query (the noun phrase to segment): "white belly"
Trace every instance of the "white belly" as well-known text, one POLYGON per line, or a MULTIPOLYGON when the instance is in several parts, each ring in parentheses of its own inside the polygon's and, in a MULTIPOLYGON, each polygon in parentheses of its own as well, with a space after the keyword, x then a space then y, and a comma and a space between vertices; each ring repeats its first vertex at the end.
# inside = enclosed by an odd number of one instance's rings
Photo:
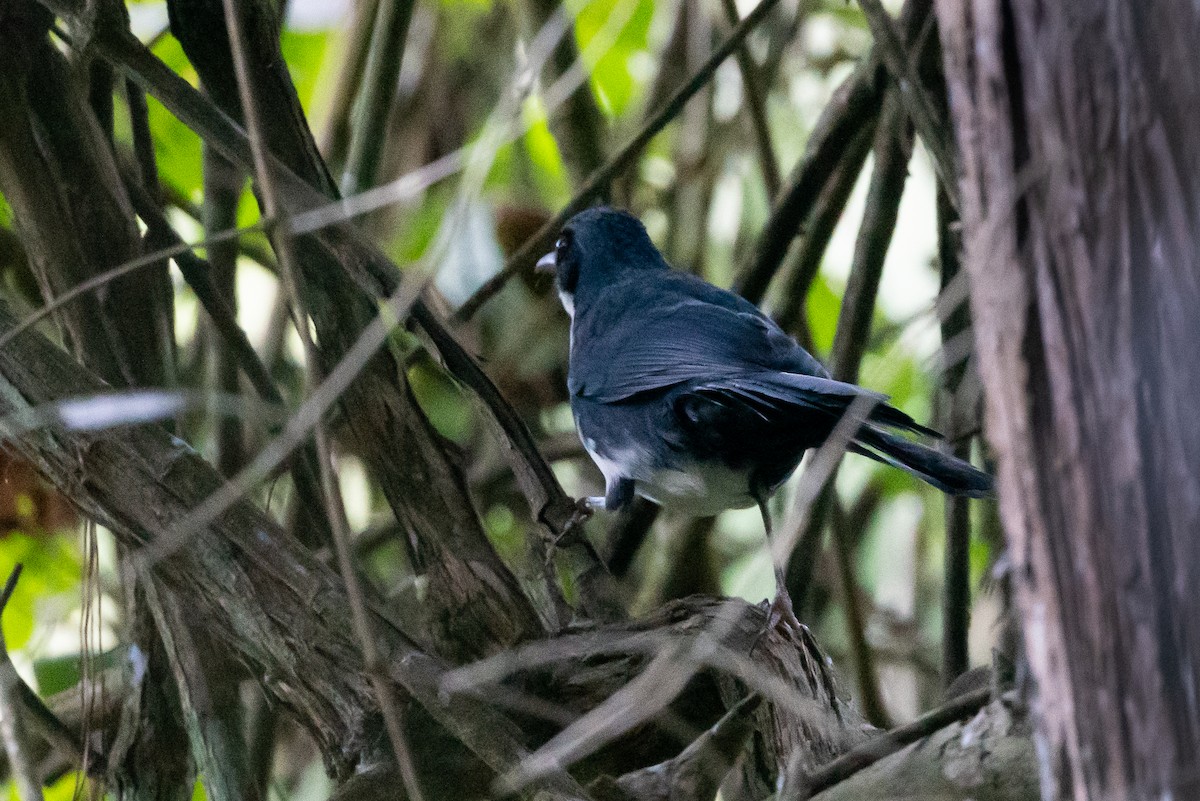
POLYGON ((710 516, 730 508, 745 508, 756 504, 750 493, 747 473, 732 470, 717 463, 695 463, 685 470, 675 469, 662 469, 652 472, 646 480, 636 480, 636 492, 667 508, 676 509, 697 516, 710 516))
POLYGON ((664 468, 652 462, 647 452, 634 446, 615 449, 606 455, 598 454, 594 440, 584 438, 583 445, 610 485, 622 478, 634 479, 636 492, 666 508, 682 511, 697 516, 714 515, 727 509, 752 507, 756 502, 750 493, 748 473, 733 470, 716 462, 697 462, 683 468, 664 468))

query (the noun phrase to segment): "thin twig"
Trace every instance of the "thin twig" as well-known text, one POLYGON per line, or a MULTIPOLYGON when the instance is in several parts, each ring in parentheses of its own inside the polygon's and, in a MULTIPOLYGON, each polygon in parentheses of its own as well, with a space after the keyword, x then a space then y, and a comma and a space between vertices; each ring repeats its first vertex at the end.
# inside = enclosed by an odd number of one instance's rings
MULTIPOLYGON (((318 420, 314 426, 318 463, 325 506, 351 611, 354 628, 363 656, 365 668, 384 719, 395 757, 408 797, 414 801, 424 801, 396 700, 385 678, 359 578, 350 559, 349 532, 344 503, 335 475, 329 441, 324 425, 318 420)), ((242 108, 264 210, 268 216, 275 217, 283 210, 268 155, 240 23, 235 0, 223 0, 226 24, 242 108)), ((283 226, 275 231, 274 244, 279 261, 280 276, 289 295, 305 354, 306 372, 310 391, 319 383, 321 358, 308 326, 308 316, 303 303, 302 276, 296 261, 291 233, 283 226)))
MULTIPOLYGON (((942 683, 946 687, 969 668, 970 580, 970 549, 971 525, 968 500, 948 495, 945 500, 945 525, 946 535, 943 584, 942 683)), ((962 245, 958 230, 958 217, 939 183, 937 199, 938 229, 938 253, 941 270, 942 296, 957 282, 959 287, 966 287, 967 273, 961 269, 960 256, 962 245)), ((944 428, 951 439, 954 456, 969 460, 971 439, 959 437, 957 409, 965 400, 959 390, 966 372, 965 357, 960 363, 946 368, 942 374, 945 419, 951 423, 944 428)), ((966 303, 959 303, 941 318, 941 332, 944 351, 947 344, 962 336, 970 336, 970 313, 966 303)))
POLYGON ((139 170, 140 184, 150 192, 157 192, 159 181, 152 135, 149 123, 149 112, 144 90, 134 82, 127 79, 125 83, 130 122, 133 136, 134 154, 139 170))
MULTIPOLYGON (((947 686, 969 668, 969 638, 971 603, 970 578, 970 552, 971 524, 968 498, 945 496, 945 517, 946 539, 944 557, 942 651, 942 686, 947 686)), ((966 462, 970 459, 970 439, 952 444, 950 453, 966 462)))
POLYGON ((857 236, 850 274, 837 326, 830 362, 834 379, 849 383, 857 383, 862 359, 865 353, 876 303, 876 297, 888 249, 894 232, 912 150, 912 140, 907 121, 895 89, 886 93, 874 144, 875 161, 863 215, 857 236))
POLYGON ((629 167, 650 141, 678 114, 689 99, 707 83, 718 67, 766 17, 779 0, 763 0, 713 53, 688 82, 678 89, 658 114, 646 122, 634 137, 603 166, 591 175, 574 197, 552 218, 548 221, 507 260, 503 270, 483 284, 455 313, 453 321, 460 324, 471 319, 478 310, 499 291, 513 275, 531 265, 534 255, 548 249, 564 223, 602 193, 612 179, 629 167))
POLYGON ((790 512, 772 546, 772 563, 779 567, 785 567, 811 516, 818 497, 831 480, 842 457, 871 411, 879 402, 880 398, 875 395, 863 394, 854 397, 823 444, 806 459, 807 463, 790 512))
POLYGON ((889 728, 891 723, 881 695, 871 647, 866 638, 866 625, 859 597, 859 586, 853 571, 851 541, 852 533, 840 505, 836 502, 832 505, 831 524, 834 555, 841 587, 847 629, 859 690, 858 704, 864 715, 873 725, 883 728, 889 728))
MULTIPOLYGON (((244 173, 222 157, 211 147, 204 146, 202 151, 203 223, 205 231, 215 231, 236 226, 240 195, 245 179, 244 173)), ((236 322, 238 300, 236 291, 237 279, 238 241, 209 248, 207 253, 209 269, 206 276, 215 296, 232 319, 236 322)), ((219 392, 236 393, 240 389, 239 376, 240 364, 248 355, 221 333, 221 324, 214 320, 209 311, 210 323, 218 329, 216 341, 206 342, 212 363, 211 379, 219 392)), ((245 431, 241 421, 229 417, 212 420, 216 450, 216 463, 223 476, 233 476, 239 471, 246 461, 245 431)), ((255 352, 255 361, 261 361, 255 352)))
POLYGON ((344 165, 349 147, 354 102, 365 67, 366 60, 370 50, 369 46, 380 0, 362 0, 353 4, 352 18, 343 35, 343 55, 330 94, 329 108, 319 150, 333 168, 344 165))
POLYGON ((751 260, 736 282, 738 292, 755 304, 761 301, 774 275, 833 172, 842 162, 843 155, 861 128, 871 126, 878 113, 881 90, 877 77, 878 67, 869 55, 839 87, 824 108, 806 144, 804 155, 774 200, 771 214, 759 235, 751 260))
POLYGON ((388 140, 385 134, 389 123, 414 4, 414 0, 381 0, 378 5, 359 94, 352 111, 352 130, 348 154, 340 184, 343 194, 353 194, 374 184, 384 146, 388 140))
MULTIPOLYGON (((194 253, 193 245, 185 243, 141 186, 125 175, 125 183, 135 210, 155 239, 163 244, 158 253, 170 252, 184 278, 209 316, 221 337, 238 361, 250 384, 263 400, 282 404, 283 397, 269 373, 238 323, 235 314, 213 284, 209 264, 194 253)), ((211 238, 206 241, 210 247, 215 243, 211 238)), ((9 332, 4 339, 11 339, 13 335, 9 332)))
POLYGON ((634 557, 641 546, 661 511, 661 507, 651 501, 638 496, 629 506, 622 510, 610 526, 606 540, 610 545, 611 550, 607 558, 608 567, 616 577, 622 577, 627 573, 632 564, 634 557))
MULTIPOLYGON (((0 616, 2 616, 14 592, 23 569, 23 563, 17 563, 14 566, 0 594, 0 616)), ((0 629, 0 644, 4 643, 2 629, 0 629)))
POLYGON ((817 275, 829 243, 860 175, 874 138, 877 120, 877 116, 865 121, 847 145, 838 164, 828 176, 805 223, 801 241, 783 266, 785 284, 779 309, 773 316, 784 330, 795 333, 803 346, 812 350, 812 337, 806 314, 806 305, 810 289, 817 275))
MULTIPOLYGON (((756 68, 748 48, 743 43, 737 50, 735 54, 742 78, 746 102, 768 200, 772 200, 778 195, 782 180, 779 164, 770 136, 767 96, 767 88, 760 84, 761 74, 756 68)), ((735 0, 721 0, 728 23, 736 28, 741 20, 735 0)))
POLYGON ((882 734, 832 761, 810 775, 788 783, 796 790, 795 794, 782 796, 780 801, 805 801, 817 793, 843 781, 884 758, 892 755, 906 746, 982 709, 991 699, 991 688, 984 688, 958 697, 949 703, 922 716, 916 720, 882 734))
POLYGON ((826 486, 813 503, 811 513, 798 537, 787 565, 785 578, 794 606, 798 610, 803 610, 813 585, 813 575, 822 552, 823 538, 828 522, 831 504, 836 501, 835 492, 833 486, 826 486))
POLYGON ((915 37, 907 37, 909 44, 905 45, 905 40, 896 29, 896 24, 878 0, 859 0, 875 40, 875 49, 899 87, 901 100, 921 139, 932 156, 931 161, 941 183, 946 189, 947 197, 955 208, 959 208, 955 154, 946 133, 950 128, 946 121, 941 119, 918 71, 919 43, 915 37))

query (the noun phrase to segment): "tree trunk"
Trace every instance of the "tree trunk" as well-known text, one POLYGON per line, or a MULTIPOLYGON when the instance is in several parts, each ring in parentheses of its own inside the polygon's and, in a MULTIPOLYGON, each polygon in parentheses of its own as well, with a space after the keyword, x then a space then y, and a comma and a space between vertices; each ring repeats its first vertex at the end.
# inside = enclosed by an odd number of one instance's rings
POLYGON ((1193 77, 1200 73, 1200 8, 1177 0, 1143 3, 1044 3, 1031 0, 940 0, 937 7, 962 165, 961 192, 980 370, 988 393, 987 425, 999 464, 1000 497, 1036 695, 1045 791, 1065 800, 1195 797, 1200 788, 1200 432, 1194 409, 1200 386, 1195 347, 1200 330, 1200 257, 1195 234, 1200 223, 1200 89, 1193 77))

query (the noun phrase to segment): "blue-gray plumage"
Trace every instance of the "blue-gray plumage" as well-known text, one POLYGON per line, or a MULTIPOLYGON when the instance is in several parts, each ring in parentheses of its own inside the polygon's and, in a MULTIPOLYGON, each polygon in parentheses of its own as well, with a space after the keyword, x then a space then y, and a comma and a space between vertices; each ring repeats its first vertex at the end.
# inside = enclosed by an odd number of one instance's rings
MULTIPOLYGON (((553 270, 559 296, 572 318, 568 381, 572 411, 583 444, 604 475, 607 495, 593 502, 609 510, 625 505, 637 493, 664 505, 704 515, 759 504, 769 533, 764 500, 796 469, 805 451, 822 444, 856 396, 869 395, 877 402, 850 449, 901 468, 945 492, 974 496, 990 494, 991 478, 962 461, 891 433, 888 428, 936 436, 869 390, 831 379, 821 364, 746 299, 689 275, 672 271, 635 216, 603 206, 579 213, 566 224, 553 252, 539 260, 538 269, 553 270)), ((782 613, 792 618, 789 604, 782 613)))

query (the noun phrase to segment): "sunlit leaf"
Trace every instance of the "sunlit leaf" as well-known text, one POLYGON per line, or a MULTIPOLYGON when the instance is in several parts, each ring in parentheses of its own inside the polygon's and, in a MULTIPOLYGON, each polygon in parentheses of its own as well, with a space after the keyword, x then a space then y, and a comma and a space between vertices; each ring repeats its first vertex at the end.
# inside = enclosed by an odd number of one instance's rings
POLYGON ((23 572, 3 616, 3 630, 7 647, 16 651, 25 646, 38 624, 49 622, 40 618, 39 611, 57 597, 76 592, 81 576, 81 561, 70 540, 56 535, 31 536, 21 532, 8 532, 3 535, 3 546, 0 550, 0 582, 6 580, 17 563, 23 564, 23 572))
POLYGON ((809 328, 816 348, 819 354, 828 354, 831 350, 841 306, 841 297, 835 294, 823 276, 818 275, 811 285, 806 301, 806 311, 809 328))
POLYGON ((570 196, 571 189, 569 179, 556 141, 549 128, 544 106, 538 98, 530 98, 523 109, 528 129, 524 138, 525 147, 534 168, 534 177, 541 195, 552 205, 558 205, 570 196))
POLYGON ((281 37, 281 49, 303 108, 308 111, 313 101, 321 66, 330 38, 328 33, 320 31, 300 31, 285 29, 281 37))
POLYGON ((85 780, 81 774, 74 772, 63 775, 49 786, 43 788, 43 796, 45 801, 72 801, 75 797, 77 786, 85 780))
POLYGON ((576 12, 574 28, 580 52, 591 71, 591 84, 601 108, 613 116, 622 114, 629 106, 636 93, 637 84, 631 68, 631 60, 646 49, 648 33, 654 10, 653 0, 592 0, 576 12))
MULTIPOLYGON (((200 139, 152 97, 148 97, 149 118, 158 169, 162 180, 193 200, 199 200, 202 186, 202 152, 200 139)), ((154 46, 154 53, 189 82, 197 83, 196 75, 177 40, 167 35, 154 46)))

